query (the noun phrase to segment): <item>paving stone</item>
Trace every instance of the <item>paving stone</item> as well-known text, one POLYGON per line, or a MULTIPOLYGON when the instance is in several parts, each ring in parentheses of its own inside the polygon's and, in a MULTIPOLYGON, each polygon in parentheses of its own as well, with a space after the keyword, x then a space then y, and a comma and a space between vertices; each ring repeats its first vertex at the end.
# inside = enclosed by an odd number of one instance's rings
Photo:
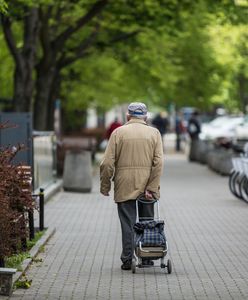
POLYGON ((173 266, 172 274, 167 274, 165 270, 159 268, 138 269, 136 274, 120 270, 121 235, 116 206, 112 199, 99 195, 99 178, 94 178, 92 193, 83 194, 62 192, 45 205, 45 219, 46 225, 56 226, 57 230, 55 235, 45 248, 45 252, 39 255, 44 261, 38 265, 34 263, 27 273, 28 278, 33 278, 33 284, 29 290, 16 290, 10 299, 24 300, 53 299, 71 299, 76 300, 103 299, 112 300, 127 299, 143 300, 168 299, 176 300, 203 299, 247 299, 248 291, 248 241, 247 237, 248 231, 247 204, 234 198, 228 190, 228 180, 212 172, 205 166, 189 163, 183 155, 168 155, 161 184, 160 214, 166 223, 165 229, 169 244, 169 253, 173 266))

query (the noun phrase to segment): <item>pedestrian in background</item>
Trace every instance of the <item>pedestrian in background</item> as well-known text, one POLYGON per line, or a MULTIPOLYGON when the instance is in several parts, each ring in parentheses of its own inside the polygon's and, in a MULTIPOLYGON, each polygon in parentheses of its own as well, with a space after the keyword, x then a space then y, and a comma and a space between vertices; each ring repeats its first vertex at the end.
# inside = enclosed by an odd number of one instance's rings
POLYGON ((201 125, 199 119, 199 115, 198 111, 194 111, 188 122, 188 127, 187 127, 189 135, 191 140, 189 156, 189 160, 191 161, 195 161, 196 159, 196 151, 198 143, 199 137, 199 135, 201 131, 201 125))
POLYGON ((183 138, 184 140, 184 137, 183 137, 186 131, 186 128, 184 126, 182 113, 180 112, 176 112, 175 124, 176 142, 176 151, 179 152, 181 151, 181 144, 183 138))
POLYGON ((109 126, 104 134, 103 140, 101 142, 99 146, 99 148, 101 151, 105 151, 108 141, 113 131, 117 128, 123 125, 119 122, 119 121, 117 117, 114 120, 109 126))
POLYGON ((165 112, 160 112, 160 113, 156 115, 154 119, 152 121, 152 125, 158 129, 161 135, 163 141, 164 134, 165 135, 167 133, 168 129, 169 122, 168 121, 167 116, 165 112))
MULTIPOLYGON (((122 251, 121 256, 122 264, 121 268, 124 270, 130 270, 134 251, 134 238, 133 229, 136 219, 136 198, 144 192, 146 199, 159 198, 160 181, 163 165, 163 150, 160 132, 155 128, 148 126, 146 122, 147 116, 147 106, 143 103, 135 102, 128 105, 127 119, 127 123, 114 131, 110 137, 104 156, 100 166, 100 190, 103 195, 108 196, 111 189, 111 180, 114 180, 114 200, 117 204, 118 211, 122 232, 122 251)), ((150 208, 148 214, 153 217, 153 206, 148 205, 150 208)), ((153 261, 147 261, 143 264, 153 264, 153 261)))
POLYGON ((113 131, 117 128, 123 125, 119 122, 117 116, 114 120, 109 126, 106 133, 106 138, 109 139, 113 131))

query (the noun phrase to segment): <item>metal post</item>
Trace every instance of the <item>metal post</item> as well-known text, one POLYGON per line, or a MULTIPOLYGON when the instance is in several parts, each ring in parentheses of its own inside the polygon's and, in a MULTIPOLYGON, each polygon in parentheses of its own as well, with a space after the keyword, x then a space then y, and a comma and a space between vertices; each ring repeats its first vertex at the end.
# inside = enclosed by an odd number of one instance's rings
POLYGON ((27 249, 27 242, 26 238, 22 238, 21 241, 21 249, 24 251, 28 250, 27 249))
POLYGON ((29 231, 30 229, 29 236, 30 240, 34 239, 35 234, 34 233, 34 217, 33 212, 31 209, 28 213, 29 219, 29 231))
POLYGON ((0 267, 3 268, 5 267, 5 263, 4 258, 0 258, 0 267))
POLYGON ((39 210, 40 214, 39 223, 39 227, 40 231, 43 231, 44 229, 44 189, 42 188, 40 188, 39 199, 39 210))

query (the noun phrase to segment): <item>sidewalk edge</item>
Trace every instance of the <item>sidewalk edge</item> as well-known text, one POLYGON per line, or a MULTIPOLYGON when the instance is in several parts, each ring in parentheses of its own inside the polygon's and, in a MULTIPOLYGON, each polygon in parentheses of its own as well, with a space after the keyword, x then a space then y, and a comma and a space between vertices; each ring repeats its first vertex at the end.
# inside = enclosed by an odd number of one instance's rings
POLYGON ((13 279, 13 284, 20 279, 20 278, 27 270, 31 264, 34 258, 37 256, 41 249, 49 240, 55 233, 56 232, 56 228, 55 227, 53 228, 48 228, 45 232, 44 234, 31 249, 29 252, 31 257, 24 260, 21 266, 22 267, 22 271, 18 271, 18 272, 14 274, 13 279))
MULTIPOLYGON (((45 202, 46 203, 62 189, 63 185, 63 180, 61 179, 57 179, 56 181, 52 183, 45 187, 42 188, 44 188, 44 192, 45 202)), ((38 195, 40 191, 40 188, 37 188, 34 192, 34 194, 38 195)))

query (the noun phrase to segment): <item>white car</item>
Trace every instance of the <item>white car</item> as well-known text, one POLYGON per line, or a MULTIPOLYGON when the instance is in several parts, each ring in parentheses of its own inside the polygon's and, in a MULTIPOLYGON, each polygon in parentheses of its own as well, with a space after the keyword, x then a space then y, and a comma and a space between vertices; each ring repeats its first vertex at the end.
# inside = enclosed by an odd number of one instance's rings
POLYGON ((200 139, 205 140, 215 140, 219 138, 221 138, 234 139, 236 135, 236 127, 244 123, 244 117, 230 116, 221 116, 206 124, 202 124, 202 131, 200 134, 200 139))
POLYGON ((248 141, 248 116, 246 116, 243 123, 236 127, 235 132, 236 139, 237 141, 239 140, 248 141))

